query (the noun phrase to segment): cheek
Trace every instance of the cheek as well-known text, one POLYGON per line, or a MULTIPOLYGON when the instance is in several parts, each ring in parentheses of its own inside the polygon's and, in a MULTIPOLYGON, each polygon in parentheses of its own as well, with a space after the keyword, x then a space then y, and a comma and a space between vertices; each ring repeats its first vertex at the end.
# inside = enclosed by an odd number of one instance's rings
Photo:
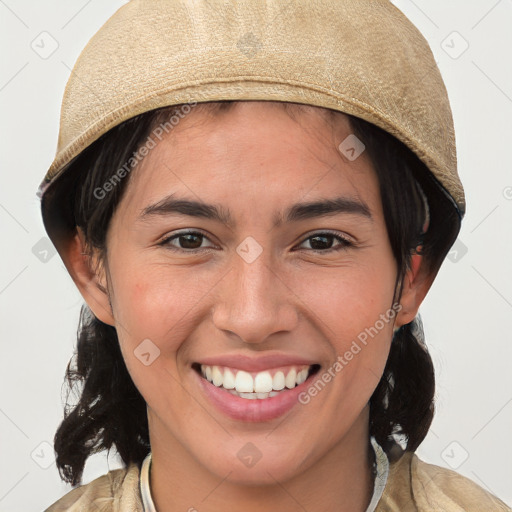
POLYGON ((173 352, 179 347, 172 341, 178 339, 178 331, 183 334, 184 330, 194 319, 194 309, 200 301, 205 285, 194 281, 191 269, 171 272, 161 266, 139 265, 123 272, 120 268, 119 276, 115 282, 115 295, 114 310, 118 327, 124 331, 124 342, 134 346, 148 337, 163 350, 173 352), (119 279, 120 274, 128 277, 119 279))
MULTIPOLYGON (((375 265, 360 266, 358 267, 318 270, 309 274, 303 272, 300 279, 296 280, 294 288, 296 295, 302 299, 310 313, 310 317, 319 319, 316 323, 325 327, 327 337, 331 339, 338 339, 342 345, 366 329, 372 327, 381 316, 391 309, 394 291, 394 278, 393 269, 384 270, 375 265)), ((344 347, 339 345, 340 350, 344 347)))
POLYGON ((179 273, 166 271, 161 267, 140 264, 140 270, 132 269, 121 274, 121 267, 117 268, 117 279, 115 283, 116 300, 114 304, 117 331, 124 360, 131 378, 149 406, 155 410, 185 410, 187 406, 186 395, 182 394, 179 375, 182 368, 177 363, 177 354, 183 352, 183 344, 199 321, 197 317, 197 306, 203 293, 199 284, 187 285, 187 278, 183 282, 179 273), (121 275, 129 276, 120 280, 121 275))
POLYGON ((341 416, 360 410, 372 394, 380 379, 388 357, 396 311, 392 306, 394 287, 394 267, 384 269, 376 265, 369 265, 364 267, 331 269, 323 274, 318 272, 309 279, 302 279, 297 295, 303 297, 309 316, 330 345, 330 361, 326 362, 324 373, 331 372, 324 377, 335 385, 337 392, 332 396, 333 400, 339 400, 340 393, 344 397, 342 406, 333 407, 341 416))

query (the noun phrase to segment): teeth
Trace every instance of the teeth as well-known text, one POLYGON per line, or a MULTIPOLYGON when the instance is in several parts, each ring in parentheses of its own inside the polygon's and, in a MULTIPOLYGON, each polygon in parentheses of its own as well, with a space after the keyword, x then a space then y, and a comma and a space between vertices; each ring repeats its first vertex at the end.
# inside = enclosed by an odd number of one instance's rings
POLYGON ((248 373, 241 370, 237 372, 235 380, 235 387, 236 391, 240 393, 244 392, 251 393, 254 391, 253 380, 252 376, 248 373))
POLYGON ((285 385, 285 377, 283 372, 282 371, 278 371, 273 377, 272 386, 273 389, 278 391, 284 389, 285 385))
POLYGON ((296 379, 297 373, 295 369, 291 369, 293 370, 290 370, 286 377, 285 382, 286 387, 290 389, 294 388, 296 383, 296 379))
POLYGON ((273 381, 272 377, 269 372, 262 372, 257 374, 254 380, 254 391, 258 393, 267 393, 272 391, 273 385, 273 381))
POLYGON ((212 370, 212 374, 213 384, 218 387, 222 385, 223 383, 223 375, 219 368, 217 366, 213 366, 212 370))
POLYGON ((292 367, 287 371, 278 370, 272 377, 271 371, 264 371, 252 374, 242 370, 234 370, 227 368, 216 366, 201 365, 201 372, 203 376, 217 387, 222 387, 232 393, 247 399, 262 399, 275 396, 281 391, 286 389, 293 389, 296 385, 300 385, 307 379, 309 372, 309 368, 299 367, 292 367))
POLYGON ((237 391, 233 390, 227 390, 227 391, 235 396, 237 396, 248 399, 265 399, 271 397, 277 396, 279 393, 279 391, 272 391, 268 393, 238 393, 237 391))
POLYGON ((252 393, 239 393, 239 396, 243 398, 250 399, 257 399, 257 398, 256 394, 252 393))
POLYGON ((308 374, 308 370, 307 369, 303 369, 305 370, 301 370, 297 375, 297 379, 296 377, 297 383, 298 385, 303 383, 307 378, 308 374))
POLYGON ((222 385, 225 389, 234 389, 235 387, 235 376, 231 370, 227 369, 225 369, 224 374, 222 385))

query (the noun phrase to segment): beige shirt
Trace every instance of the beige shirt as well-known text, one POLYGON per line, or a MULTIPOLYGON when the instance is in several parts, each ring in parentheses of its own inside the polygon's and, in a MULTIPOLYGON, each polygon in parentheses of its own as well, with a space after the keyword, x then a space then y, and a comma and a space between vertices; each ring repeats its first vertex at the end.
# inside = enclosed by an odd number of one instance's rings
MULTIPOLYGON (((475 483, 453 471, 423 462, 414 453, 406 452, 401 458, 390 464, 386 486, 374 512, 512 512, 511 508, 475 483)), ((75 488, 44 511, 48 512, 143 512, 143 507, 140 490, 140 472, 138 466, 132 463, 127 468, 114 470, 94 480, 88 484, 75 488)))

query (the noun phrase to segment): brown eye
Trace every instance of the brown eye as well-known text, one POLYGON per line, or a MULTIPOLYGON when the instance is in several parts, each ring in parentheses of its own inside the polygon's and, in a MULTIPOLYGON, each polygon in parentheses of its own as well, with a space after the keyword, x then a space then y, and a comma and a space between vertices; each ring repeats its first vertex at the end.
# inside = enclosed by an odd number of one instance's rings
POLYGON ((175 239, 179 241, 180 248, 191 249, 196 249, 201 247, 202 243, 203 236, 194 234, 183 234, 185 235, 180 235, 175 239))
POLYGON ((328 252, 346 249, 354 245, 353 243, 338 234, 326 232, 315 234, 305 239, 302 243, 309 242, 310 250, 317 252, 328 252))
POLYGON ((190 231, 188 232, 183 232, 172 235, 162 240, 158 245, 164 246, 174 250, 193 251, 214 246, 201 247, 204 240, 208 240, 206 236, 199 232, 190 231))

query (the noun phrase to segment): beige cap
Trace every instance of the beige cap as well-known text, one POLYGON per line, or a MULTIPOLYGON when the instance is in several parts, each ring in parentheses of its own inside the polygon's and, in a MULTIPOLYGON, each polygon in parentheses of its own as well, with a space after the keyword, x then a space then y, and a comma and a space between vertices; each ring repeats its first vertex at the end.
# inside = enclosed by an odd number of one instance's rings
POLYGON ((309 104, 336 110, 362 118, 382 128, 403 142, 427 165, 462 217, 465 211, 464 191, 458 175, 453 121, 446 89, 427 41, 402 12, 386 0, 132 0, 114 14, 91 39, 79 57, 69 79, 63 99, 57 153, 38 191, 39 198, 62 172, 64 166, 107 131, 131 117, 156 108, 184 103, 223 100, 269 100, 309 104))

